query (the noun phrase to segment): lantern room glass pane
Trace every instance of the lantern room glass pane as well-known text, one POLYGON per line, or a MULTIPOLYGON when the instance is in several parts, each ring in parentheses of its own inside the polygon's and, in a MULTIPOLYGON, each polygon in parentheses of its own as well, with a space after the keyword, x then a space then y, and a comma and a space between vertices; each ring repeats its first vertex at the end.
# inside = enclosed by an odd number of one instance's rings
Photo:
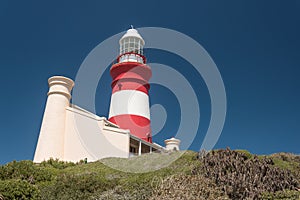
POLYGON ((129 53, 131 52, 139 54, 143 54, 143 49, 142 51, 143 46, 141 45, 142 43, 140 39, 139 38, 131 37, 127 37, 129 38, 124 38, 122 42, 121 43, 120 50, 120 54, 129 53))

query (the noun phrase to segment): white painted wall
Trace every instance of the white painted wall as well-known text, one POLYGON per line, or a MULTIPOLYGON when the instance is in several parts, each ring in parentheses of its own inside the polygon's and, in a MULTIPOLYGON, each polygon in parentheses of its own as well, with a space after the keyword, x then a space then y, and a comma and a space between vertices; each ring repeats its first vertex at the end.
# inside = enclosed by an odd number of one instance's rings
POLYGON ((47 160, 51 158, 57 158, 62 159, 64 158, 63 151, 64 141, 65 125, 66 111, 66 107, 69 106, 69 102, 71 97, 70 93, 75 83, 70 79, 65 77, 59 76, 55 76, 48 79, 49 86, 49 91, 44 114, 41 127, 38 141, 36 149, 34 158, 34 162, 42 162, 43 160, 47 160))
MULTIPOLYGON (((116 157, 129 158, 130 134, 129 130, 124 130, 113 124, 104 118, 96 115, 76 106, 70 106, 71 91, 75 83, 69 78, 59 76, 49 78, 49 89, 48 96, 38 141, 34 157, 34 162, 38 163, 51 158, 67 161, 77 162, 86 158, 89 162, 98 160, 102 158, 111 157, 116 157)), ((132 92, 119 93, 118 99, 125 97, 128 99, 128 102, 121 106, 128 106, 130 111, 141 114, 142 113, 149 118, 149 110, 143 110, 140 106, 144 108, 150 106, 144 106, 143 104, 149 104, 148 97, 147 95, 141 92, 134 91, 132 92), (137 102, 143 102, 142 105, 135 103, 137 102)))
POLYGON ((129 132, 118 128, 108 127, 105 124, 105 120, 91 113, 86 113, 74 108, 67 108, 66 125, 65 137, 64 152, 64 160, 69 161, 76 162, 82 159, 87 158, 88 161, 95 161, 107 157, 118 157, 129 158, 129 132))

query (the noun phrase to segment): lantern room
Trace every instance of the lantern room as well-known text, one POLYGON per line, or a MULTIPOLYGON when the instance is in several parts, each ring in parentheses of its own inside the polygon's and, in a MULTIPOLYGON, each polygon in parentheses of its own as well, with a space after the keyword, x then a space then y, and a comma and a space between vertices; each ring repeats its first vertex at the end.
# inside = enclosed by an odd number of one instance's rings
POLYGON ((146 61, 144 56, 143 55, 143 48, 145 44, 144 40, 143 39, 136 29, 132 28, 128 30, 127 31, 125 35, 121 38, 119 42, 120 46, 120 54, 118 58, 118 61, 119 63, 124 62, 137 62, 145 64, 146 61))

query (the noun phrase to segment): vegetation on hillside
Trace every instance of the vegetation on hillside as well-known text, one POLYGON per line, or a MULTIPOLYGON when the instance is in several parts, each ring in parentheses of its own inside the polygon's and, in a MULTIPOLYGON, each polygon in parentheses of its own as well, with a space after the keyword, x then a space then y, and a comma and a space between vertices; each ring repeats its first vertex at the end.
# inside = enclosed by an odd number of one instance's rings
POLYGON ((257 156, 243 150, 227 150, 216 150, 209 152, 201 152, 197 153, 191 151, 167 153, 156 153, 128 159, 112 158, 86 164, 82 162, 74 164, 51 159, 40 164, 35 164, 31 161, 12 162, 0 167, 0 200, 20 199, 27 200, 54 200, 58 199, 62 200, 79 199, 96 200, 109 199, 124 200, 149 199, 153 200, 164 199, 193 199, 197 200, 236 199, 300 199, 300 156, 286 153, 281 153, 268 156, 257 156), (133 173, 132 169, 136 170, 140 168, 146 169, 151 166, 148 171, 134 171, 144 173, 133 173), (163 162, 177 157, 181 156, 169 165, 163 162), (122 167, 125 171, 116 170, 122 167), (107 166, 117 166, 116 169, 107 166))

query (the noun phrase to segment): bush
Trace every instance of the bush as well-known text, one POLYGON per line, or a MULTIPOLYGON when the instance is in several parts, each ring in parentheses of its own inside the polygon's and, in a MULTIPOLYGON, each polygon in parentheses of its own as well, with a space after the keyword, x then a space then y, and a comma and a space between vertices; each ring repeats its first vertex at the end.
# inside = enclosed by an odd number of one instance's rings
POLYGON ((0 181, 0 198, 2 194, 2 196, 4 200, 39 200, 40 198, 40 192, 36 186, 32 185, 27 182, 23 180, 17 180, 14 179, 10 180, 0 181))
POLYGON ((53 178, 52 177, 51 173, 47 170, 43 168, 37 167, 32 161, 26 160, 24 161, 20 161, 18 162, 14 161, 2 166, 0 166, 0 180, 17 179, 25 180, 32 184, 43 181, 49 181, 53 178))
POLYGON ((239 152, 243 154, 249 159, 253 157, 253 156, 248 150, 244 150, 238 149, 240 150, 236 150, 234 151, 239 152))
POLYGON ((217 187, 215 183, 211 180, 207 178, 200 174, 192 175, 178 174, 180 175, 173 175, 161 180, 160 184, 156 186, 156 187, 153 191, 152 197, 149 199, 154 200, 160 200, 179 199, 200 200, 198 199, 213 200, 223 200, 230 199, 225 194, 221 187, 217 187))
POLYGON ((59 161, 61 160, 57 159, 50 158, 49 160, 45 161, 43 161, 40 165, 45 167, 49 167, 50 166, 57 169, 64 169, 68 167, 75 166, 76 164, 71 162, 59 161))
POLYGON ((102 192, 114 186, 113 184, 107 181, 102 177, 95 173, 73 174, 67 174, 63 173, 58 176, 56 180, 53 184, 47 186, 41 189, 42 195, 42 199, 49 200, 54 200, 61 199, 59 200, 80 199, 88 199, 93 195, 91 194, 102 192))
POLYGON ((261 199, 266 200, 299 200, 300 198, 300 192, 298 191, 284 190, 286 191, 279 191, 275 193, 263 193, 261 197, 261 199))
POLYGON ((264 157, 260 159, 256 156, 250 159, 243 153, 228 149, 224 150, 213 151, 200 159, 202 161, 203 165, 193 170, 194 173, 204 173, 205 177, 214 180, 217 186, 223 187, 226 194, 232 199, 256 199, 264 192, 268 192, 272 193, 284 190, 293 190, 297 189, 299 185, 298 181, 289 170, 276 167, 275 168, 273 160, 267 157, 264 157))

